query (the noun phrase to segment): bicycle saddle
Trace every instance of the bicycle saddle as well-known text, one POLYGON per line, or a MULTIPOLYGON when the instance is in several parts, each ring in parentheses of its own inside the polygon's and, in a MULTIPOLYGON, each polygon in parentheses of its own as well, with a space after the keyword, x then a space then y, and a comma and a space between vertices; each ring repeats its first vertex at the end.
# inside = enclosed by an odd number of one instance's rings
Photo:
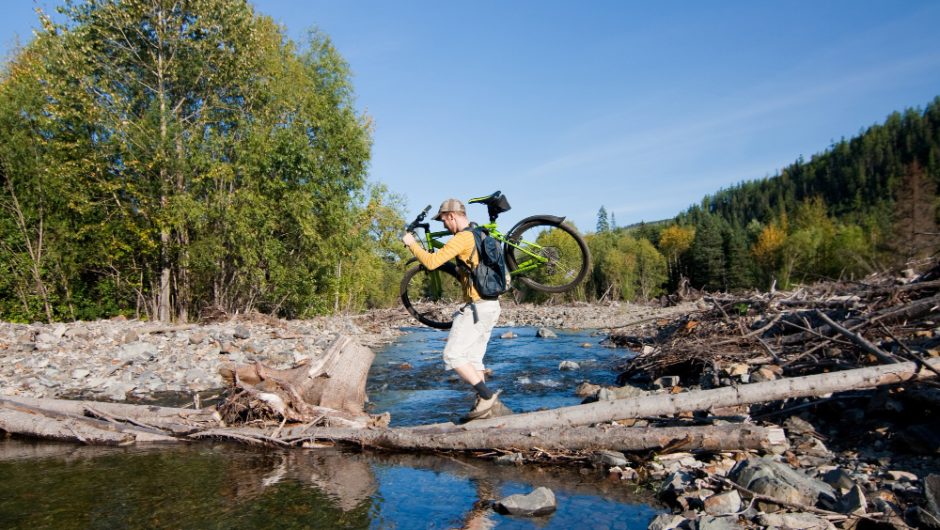
POLYGON ((488 213, 491 220, 494 222, 499 213, 505 212, 511 209, 510 205, 507 198, 499 191, 497 191, 488 196, 475 198, 469 200, 468 203, 478 203, 486 205, 488 209, 488 213))

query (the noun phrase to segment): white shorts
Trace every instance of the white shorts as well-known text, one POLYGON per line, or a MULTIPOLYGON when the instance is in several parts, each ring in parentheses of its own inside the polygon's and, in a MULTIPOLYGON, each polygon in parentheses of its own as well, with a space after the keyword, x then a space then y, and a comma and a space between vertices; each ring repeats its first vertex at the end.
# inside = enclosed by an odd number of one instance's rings
POLYGON ((480 300, 475 303, 478 321, 474 323, 473 309, 468 305, 456 313, 443 353, 443 359, 447 370, 452 370, 456 367, 470 363, 478 371, 484 371, 483 359, 491 333, 500 314, 501 308, 498 300, 480 300))

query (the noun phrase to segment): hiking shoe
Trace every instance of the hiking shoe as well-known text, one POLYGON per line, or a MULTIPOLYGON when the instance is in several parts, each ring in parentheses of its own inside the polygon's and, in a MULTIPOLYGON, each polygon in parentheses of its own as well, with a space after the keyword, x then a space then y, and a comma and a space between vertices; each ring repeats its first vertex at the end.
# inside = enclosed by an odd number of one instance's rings
POLYGON ((474 406, 467 415, 462 418, 463 422, 489 417, 494 405, 498 402, 498 397, 501 391, 496 391, 491 399, 483 399, 478 396, 474 404, 474 406))

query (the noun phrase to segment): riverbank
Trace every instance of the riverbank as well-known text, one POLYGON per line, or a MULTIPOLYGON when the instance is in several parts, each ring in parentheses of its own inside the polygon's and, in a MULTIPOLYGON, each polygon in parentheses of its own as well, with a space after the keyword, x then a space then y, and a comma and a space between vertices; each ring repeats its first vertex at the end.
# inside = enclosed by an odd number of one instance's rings
MULTIPOLYGON (((217 369, 226 361, 241 364, 259 362, 272 367, 287 368, 306 359, 316 358, 341 334, 351 335, 363 344, 376 349, 407 332, 403 328, 419 325, 402 308, 391 308, 358 315, 322 317, 305 320, 282 320, 259 314, 240 316, 217 322, 177 325, 165 325, 123 318, 85 322, 16 324, 0 322, 0 396, 53 397, 83 396, 87 398, 121 401, 131 398, 143 399, 166 392, 185 393, 205 392, 223 386, 217 369)), ((694 304, 666 307, 632 304, 544 306, 518 305, 506 301, 498 326, 528 326, 573 329, 609 329, 640 322, 637 327, 654 325, 657 319, 670 319, 694 308, 694 304)))

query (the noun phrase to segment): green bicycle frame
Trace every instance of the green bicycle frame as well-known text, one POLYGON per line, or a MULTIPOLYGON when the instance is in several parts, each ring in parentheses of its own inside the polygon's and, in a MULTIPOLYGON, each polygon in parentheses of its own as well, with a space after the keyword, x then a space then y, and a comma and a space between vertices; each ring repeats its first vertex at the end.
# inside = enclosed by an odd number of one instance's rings
MULTIPOLYGON (((525 241, 512 242, 503 233, 498 230, 496 223, 486 223, 478 226, 488 231, 493 238, 522 252, 529 257, 525 260, 517 263, 517 267, 510 272, 510 276, 535 270, 549 260, 536 252, 543 248, 536 243, 525 241)), ((433 232, 425 229, 425 247, 430 250, 443 248, 444 244, 438 238, 452 235, 448 230, 433 232)), ((429 271, 432 292, 439 295, 443 289, 439 271, 429 271)))

